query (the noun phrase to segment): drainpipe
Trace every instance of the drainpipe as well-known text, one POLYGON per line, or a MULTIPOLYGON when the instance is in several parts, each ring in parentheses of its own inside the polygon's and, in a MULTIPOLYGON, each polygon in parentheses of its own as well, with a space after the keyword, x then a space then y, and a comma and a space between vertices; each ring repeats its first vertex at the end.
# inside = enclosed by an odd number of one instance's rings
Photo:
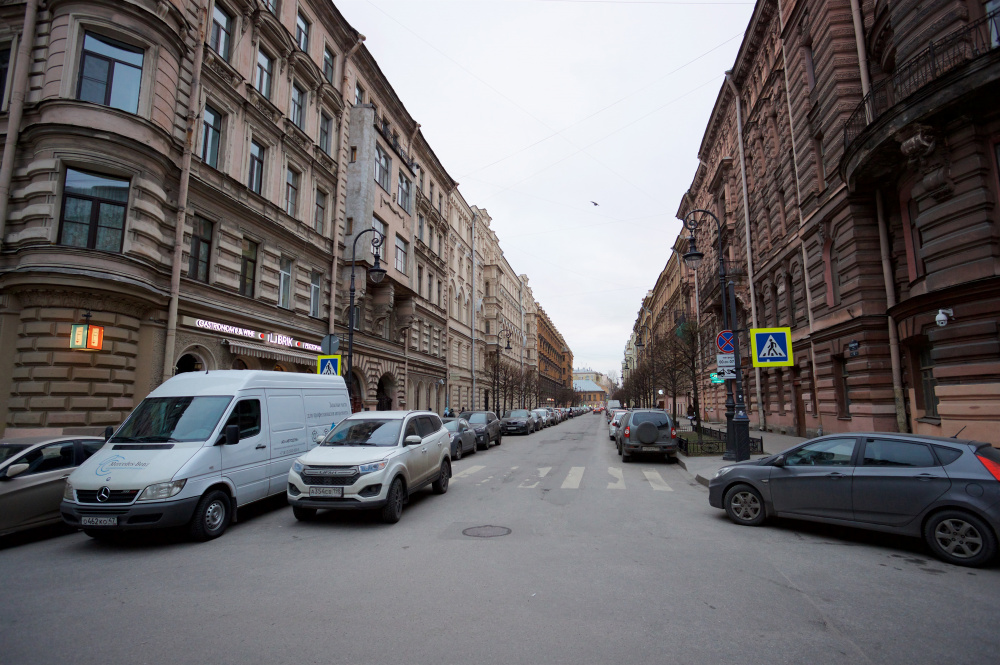
POLYGON ((812 377, 812 401, 815 414, 817 416, 819 425, 817 435, 821 437, 823 433, 822 414, 819 408, 818 391, 816 380, 817 378, 817 370, 815 350, 815 345, 812 337, 814 329, 814 318, 812 308, 812 297, 808 282, 808 261, 805 243, 800 241, 800 245, 802 257, 803 275, 803 282, 805 286, 805 290, 807 314, 810 337, 810 354, 812 377))
MULTIPOLYGON (((863 98, 867 100, 870 89, 870 80, 867 65, 867 57, 864 39, 863 17, 861 12, 859 0, 850 0, 855 37, 858 56, 863 98)), ((866 118, 870 123, 871 117, 870 105, 866 103, 866 118)))
POLYGON ((476 351, 475 347, 476 337, 476 330, 475 326, 477 293, 475 277, 476 273, 476 264, 475 247, 476 229, 478 214, 473 212, 472 229, 471 257, 472 265, 472 281, 471 288, 472 294, 471 339, 472 343, 471 348, 472 402, 472 411, 476 410, 477 397, 476 388, 476 351))
MULTIPOLYGON (((745 237, 752 324, 753 328, 758 328, 757 305, 754 281, 754 273, 751 246, 750 219, 744 145, 742 126, 741 101, 738 91, 732 79, 732 70, 725 71, 725 79, 735 98, 740 162, 745 226, 745 237)), ((758 422, 760 431, 764 431, 766 427, 766 417, 763 406, 761 390, 760 367, 754 367, 755 381, 755 388, 758 410, 758 422)), ((733 315, 734 324, 736 314, 734 310, 733 315)), ((721 297, 725 298, 724 292, 721 297)))
MULTIPOLYGON (((347 116, 348 110, 349 80, 347 76, 347 66, 350 59, 365 40, 365 36, 358 34, 356 42, 343 57, 341 79, 341 96, 345 107, 342 112, 338 134, 338 141, 340 157, 338 165, 338 185, 340 185, 341 175, 346 168, 345 163, 349 156, 345 158, 347 137, 346 133, 348 125, 347 116)), ((341 210, 338 210, 339 194, 344 188, 338 187, 338 196, 334 196, 334 208, 332 218, 334 222, 332 237, 333 242, 330 275, 331 282, 329 308, 328 333, 332 335, 335 331, 335 320, 338 268, 338 254, 339 248, 338 233, 341 210)), ((348 386, 353 377, 347 377, 348 386)), ((346 190, 342 193, 346 200, 346 190)))
POLYGON ((174 347, 176 340, 183 243, 193 150, 197 119, 200 114, 200 83, 205 44, 205 23, 207 15, 207 7, 199 7, 199 22, 196 44, 194 48, 193 70, 186 117, 186 137, 182 155, 180 181, 178 194, 171 281, 171 287, 164 353, 162 379, 167 380, 172 375, 174 363, 174 347))
POLYGON ((19 39, 16 64, 8 110, 8 122, 0 171, 0 248, 3 247, 11 181, 13 173, 14 161, 24 107, 28 76, 30 68, 30 58, 34 43, 36 21, 38 10, 39 0, 28 0, 26 4, 23 28, 19 39))

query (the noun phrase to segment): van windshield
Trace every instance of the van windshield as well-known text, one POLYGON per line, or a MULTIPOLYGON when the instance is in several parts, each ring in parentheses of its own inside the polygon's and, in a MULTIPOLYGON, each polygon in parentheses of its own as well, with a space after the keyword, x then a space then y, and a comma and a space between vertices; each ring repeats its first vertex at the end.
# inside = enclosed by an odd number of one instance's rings
POLYGON ((328 447, 341 446, 382 446, 389 447, 397 445, 401 426, 403 421, 399 419, 373 419, 345 420, 329 433, 320 445, 328 447))
POLYGON ((232 400, 232 396, 206 396, 202 397, 166 397, 145 399, 110 440, 113 443, 148 443, 171 442, 204 441, 210 437, 226 409, 232 400))

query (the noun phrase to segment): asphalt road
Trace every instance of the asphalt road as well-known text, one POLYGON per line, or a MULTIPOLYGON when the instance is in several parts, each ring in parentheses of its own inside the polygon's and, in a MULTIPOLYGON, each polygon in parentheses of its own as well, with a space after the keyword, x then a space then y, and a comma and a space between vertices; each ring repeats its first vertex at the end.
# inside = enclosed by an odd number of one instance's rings
POLYGON ((527 437, 506 436, 502 445, 455 462, 455 478, 444 497, 422 491, 405 510, 400 524, 386 526, 363 514, 327 514, 314 523, 298 523, 282 500, 242 511, 240 521, 218 540, 198 545, 169 536, 144 536, 119 545, 100 544, 79 533, 33 535, 0 541, 0 660, 4 665, 184 663, 498 663, 509 664, 570 663, 994 663, 1000 646, 1000 568, 969 570, 933 560, 919 541, 785 521, 756 529, 735 526, 707 503, 707 491, 679 466, 653 459, 623 465, 609 442, 604 417, 589 414, 527 437), (510 535, 488 538, 463 536, 464 529, 486 525, 508 527, 510 535))

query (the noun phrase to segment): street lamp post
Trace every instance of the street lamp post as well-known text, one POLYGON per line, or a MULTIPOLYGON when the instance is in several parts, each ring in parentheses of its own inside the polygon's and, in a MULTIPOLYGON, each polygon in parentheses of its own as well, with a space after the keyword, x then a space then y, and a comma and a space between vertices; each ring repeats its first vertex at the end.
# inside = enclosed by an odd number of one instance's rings
POLYGON ((367 272, 367 276, 376 284, 381 283, 387 271, 381 267, 379 250, 385 240, 385 236, 373 228, 369 228, 358 233, 353 244, 349 297, 347 379, 349 398, 352 402, 353 411, 353 392, 352 388, 353 380, 353 334, 355 327, 354 315, 355 297, 356 290, 355 285, 355 276, 356 254, 358 240, 364 235, 369 232, 374 234, 371 243, 374 259, 374 264, 367 272))
POLYGON ((497 409, 496 407, 501 406, 498 402, 500 374, 501 351, 500 344, 500 338, 506 339, 506 347, 502 350, 511 351, 512 349, 510 342, 513 333, 506 325, 502 325, 500 329, 497 333, 497 340, 496 361, 497 365, 494 372, 494 407, 500 416, 503 409, 497 409))
MULTIPOLYGON (((738 335, 735 306, 735 289, 731 283, 727 288, 722 228, 720 220, 708 210, 696 209, 688 213, 683 220, 685 226, 689 231, 689 251, 682 256, 685 262, 691 269, 696 269, 705 256, 697 250, 694 233, 707 216, 716 222, 719 239, 718 251, 721 306, 723 327, 733 331, 734 336, 738 335), (727 298, 728 288, 733 288, 732 313, 727 313, 727 298)), ((740 461, 749 459, 749 419, 747 415, 743 387, 739 343, 737 337, 734 351, 736 370, 735 388, 736 396, 734 401, 732 380, 726 380, 727 390, 726 410, 727 426, 727 449, 723 459, 740 461)))
MULTIPOLYGON (((625 382, 624 373, 626 369, 629 371, 629 376, 631 379, 632 370, 634 370, 636 365, 632 356, 627 356, 623 364, 623 387, 624 389, 625 382)), ((630 405, 632 401, 630 397, 626 398, 630 405)))

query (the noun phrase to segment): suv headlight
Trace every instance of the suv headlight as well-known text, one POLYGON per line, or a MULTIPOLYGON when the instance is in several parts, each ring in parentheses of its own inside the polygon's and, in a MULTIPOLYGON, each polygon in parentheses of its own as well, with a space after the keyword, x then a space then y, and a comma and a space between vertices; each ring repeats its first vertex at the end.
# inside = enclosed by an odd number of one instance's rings
POLYGON ((717 471, 714 477, 717 478, 723 476, 734 468, 733 466, 726 466, 717 470, 717 471))
POLYGON ((63 499, 67 501, 75 501, 75 493, 71 483, 67 481, 64 488, 63 499))
POLYGON ((297 474, 301 475, 305 467, 299 460, 295 460, 292 466, 292 470, 297 474))
POLYGON ((384 469, 387 464, 387 460, 382 460, 382 461, 366 464, 359 465, 358 469, 361 474, 366 474, 376 472, 384 469))
POLYGON ((169 482, 154 484, 145 488, 139 497, 138 501, 145 501, 160 500, 172 497, 179 493, 183 488, 187 479, 169 482))

